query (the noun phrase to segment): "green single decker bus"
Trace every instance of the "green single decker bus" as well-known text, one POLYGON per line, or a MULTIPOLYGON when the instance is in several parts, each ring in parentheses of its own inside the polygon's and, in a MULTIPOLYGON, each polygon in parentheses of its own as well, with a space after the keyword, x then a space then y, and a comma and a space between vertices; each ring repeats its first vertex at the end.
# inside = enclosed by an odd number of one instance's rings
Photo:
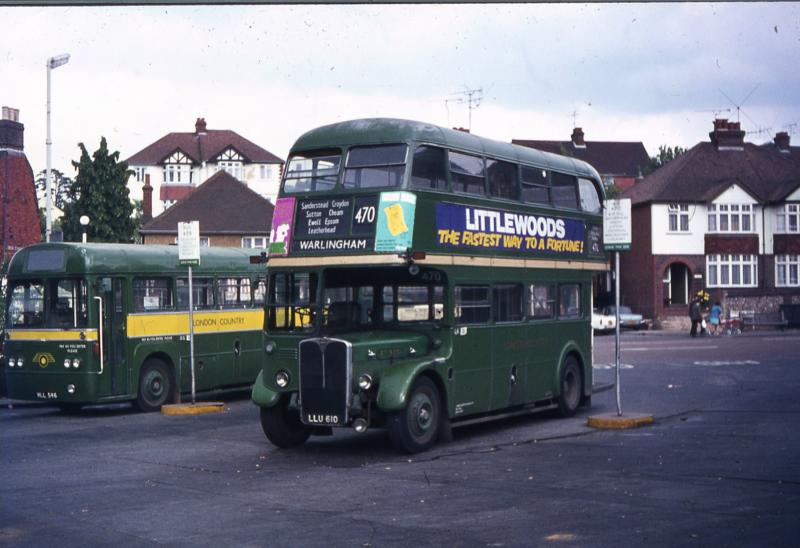
POLYGON ((450 437, 451 426, 536 410, 557 409, 567 417, 592 396, 591 314, 593 278, 608 268, 602 245, 602 183, 595 169, 583 162, 423 123, 391 119, 364 119, 324 126, 302 135, 292 147, 273 216, 265 322, 266 361, 252 389, 265 435, 276 446, 289 447, 304 443, 311 434, 330 434, 335 427, 351 427, 360 432, 372 426, 386 428, 394 445, 403 452, 418 452, 450 437))
MULTIPOLYGON (((177 246, 103 244, 50 243, 27 247, 15 253, 8 268, 4 343, 6 390, 11 399, 49 401, 69 411, 87 404, 132 401, 143 411, 157 410, 165 403, 180 401, 180 394, 191 391, 188 268, 179 265, 177 246)), ((193 268, 192 278, 196 389, 201 391, 250 386, 260 370, 264 354, 262 346, 265 285, 265 265, 252 263, 249 250, 202 247, 200 265, 193 268)))

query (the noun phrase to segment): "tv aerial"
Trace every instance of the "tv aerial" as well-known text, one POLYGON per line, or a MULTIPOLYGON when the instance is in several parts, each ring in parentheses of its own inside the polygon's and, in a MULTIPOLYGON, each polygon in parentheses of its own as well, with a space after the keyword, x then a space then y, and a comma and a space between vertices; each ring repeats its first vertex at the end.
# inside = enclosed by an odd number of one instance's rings
MULTIPOLYGON (((471 132, 471 120, 472 110, 477 109, 480 105, 483 98, 483 88, 473 89, 469 89, 465 86, 466 90, 462 91, 449 94, 455 98, 445 100, 446 109, 450 102, 458 104, 466 104, 468 109, 468 125, 467 129, 471 132)), ((449 107, 448 109, 448 119, 449 117, 449 107)))
MULTIPOLYGON (((718 90, 736 109, 737 119, 737 123, 741 122, 740 121, 741 108, 744 104, 753 94, 760 85, 758 82, 753 88, 739 103, 736 102, 728 96, 725 92, 718 88, 718 90)), ((745 112, 745 115, 754 125, 758 125, 748 116, 745 112)))

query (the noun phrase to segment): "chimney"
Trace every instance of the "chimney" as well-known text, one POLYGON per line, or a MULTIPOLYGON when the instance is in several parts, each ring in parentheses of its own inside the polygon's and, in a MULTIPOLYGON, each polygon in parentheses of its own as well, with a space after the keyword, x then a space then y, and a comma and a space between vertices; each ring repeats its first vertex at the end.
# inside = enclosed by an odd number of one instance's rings
POLYGON ((710 138, 716 149, 720 151, 732 151, 744 149, 744 140, 745 132, 741 130, 739 122, 731 122, 726 119, 714 119, 714 130, 709 133, 710 138))
POLYGON ((142 218, 143 224, 149 222, 152 218, 152 198, 153 188, 150 184, 150 175, 145 173, 145 182, 143 186, 142 218))
POLYGON ((584 140, 584 133, 581 127, 575 127, 571 136, 571 140, 573 145, 577 148, 587 148, 584 140))
POLYGON ((204 118, 197 118, 195 125, 196 133, 196 135, 205 135, 207 132, 206 127, 206 122, 204 118))
POLYGON ((24 148, 24 125, 19 122, 19 110, 5 106, 2 106, 2 119, 0 119, 0 150, 5 149, 17 150, 21 152, 24 148))
POLYGON ((785 154, 790 153, 790 137, 788 132, 779 132, 775 135, 774 142, 779 151, 785 154))

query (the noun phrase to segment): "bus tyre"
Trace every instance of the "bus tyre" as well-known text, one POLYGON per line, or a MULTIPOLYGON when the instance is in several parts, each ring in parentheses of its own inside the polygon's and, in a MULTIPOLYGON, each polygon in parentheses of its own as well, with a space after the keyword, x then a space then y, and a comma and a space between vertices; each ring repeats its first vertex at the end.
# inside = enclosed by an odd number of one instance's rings
POLYGON ((172 377, 168 368, 164 363, 159 360, 150 359, 144 362, 141 370, 136 405, 139 410, 145 412, 158 411, 162 405, 169 403, 172 399, 173 395, 172 377))
POLYGON ((408 402, 404 409, 390 415, 387 424, 388 433, 392 443, 397 450, 406 453, 415 453, 429 449, 438 441, 441 429, 442 411, 441 399, 438 389, 432 380, 423 376, 416 380, 409 391, 408 402))
POLYGON ((568 356, 565 361, 561 370, 560 381, 560 391, 558 399, 558 405, 559 413, 564 417, 570 417, 574 415, 581 401, 582 389, 582 378, 581 369, 575 356, 568 356))
POLYGON ((301 423, 299 411, 288 409, 287 402, 284 398, 273 407, 260 407, 260 419, 263 432, 271 443, 278 447, 287 449, 301 445, 306 442, 311 434, 311 428, 301 423))

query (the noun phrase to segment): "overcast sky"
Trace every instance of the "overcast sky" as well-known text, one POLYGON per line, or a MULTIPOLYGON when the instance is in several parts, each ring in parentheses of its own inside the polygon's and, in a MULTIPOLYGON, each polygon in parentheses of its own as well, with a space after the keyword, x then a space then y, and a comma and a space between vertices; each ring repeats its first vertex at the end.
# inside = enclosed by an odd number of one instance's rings
POLYGON ((45 168, 46 110, 46 58, 70 52, 71 62, 53 71, 53 167, 71 173, 70 160, 79 158, 78 141, 94 152, 102 135, 124 159, 171 131, 193 131, 196 117, 205 117, 209 129, 232 129, 284 159, 293 141, 306 130, 331 122, 364 117, 400 117, 449 126, 468 126, 468 111, 462 91, 482 88, 482 101, 472 112, 472 133, 507 141, 513 138, 568 140, 575 120, 590 141, 642 141, 652 156, 661 144, 689 147, 707 138, 715 114, 737 120, 737 111, 748 141, 763 143, 780 131, 790 131, 794 145, 800 143, 800 3, 751 3, 707 4, 662 4, 285 6, 0 8, 0 104, 20 109, 20 120, 25 126, 25 150, 35 172, 45 168))

